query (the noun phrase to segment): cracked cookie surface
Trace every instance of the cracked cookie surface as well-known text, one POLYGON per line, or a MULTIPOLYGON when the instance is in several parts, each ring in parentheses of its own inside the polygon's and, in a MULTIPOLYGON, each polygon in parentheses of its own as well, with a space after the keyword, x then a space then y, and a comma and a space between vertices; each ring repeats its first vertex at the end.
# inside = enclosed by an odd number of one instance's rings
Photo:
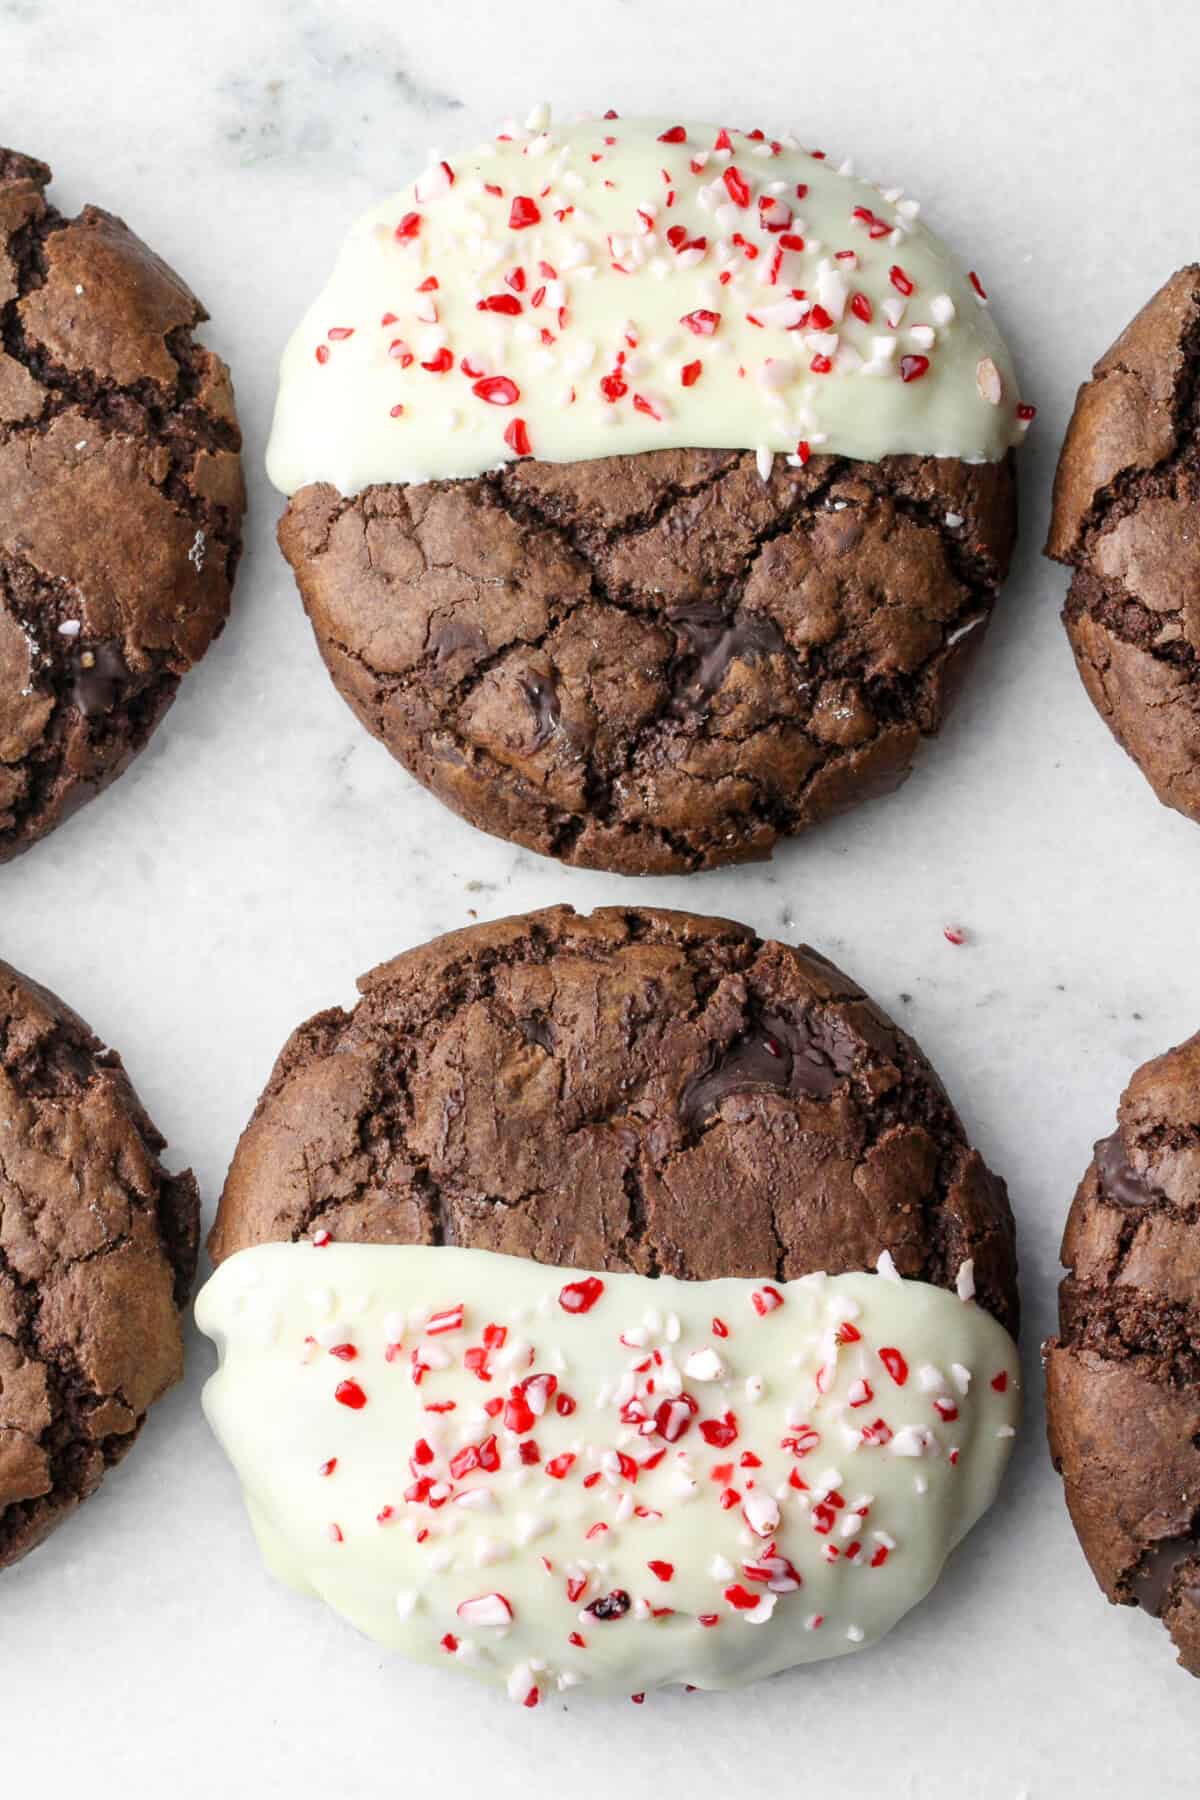
POLYGON ((764 482, 750 453, 696 450, 656 452, 558 465, 523 459, 478 479, 370 488, 349 500, 328 484, 302 488, 289 502, 278 531, 334 683, 361 720, 428 789, 476 826, 570 863, 632 874, 678 872, 767 857, 776 841, 897 786, 908 773, 921 738, 936 732, 989 616, 1016 537, 1013 461, 973 465, 950 459, 894 457, 872 464, 819 456, 793 470, 780 457, 764 482))
POLYGON ((814 952, 765 941, 733 922, 659 910, 604 909, 584 918, 565 906, 453 933, 380 966, 362 979, 358 1006, 319 1014, 291 1035, 237 1149, 209 1245, 216 1262, 254 1243, 296 1240, 327 1229, 335 1240, 466 1245, 556 1264, 692 1278, 794 1276, 873 1269, 885 1249, 902 1275, 953 1288, 963 1261, 972 1260, 979 1301, 1011 1331, 1017 1324, 1014 1234, 1005 1188, 970 1147, 947 1095, 918 1049, 840 972, 814 952))
POLYGON ((0 1569, 18 1560, 91 1494, 133 1443, 150 1405, 183 1373, 180 1316, 194 1277, 198 1238, 198 1196, 192 1174, 169 1175, 158 1158, 165 1144, 146 1115, 118 1058, 56 997, 0 962, 0 1569))
POLYGON ((1195 524, 1200 503, 1200 264, 1181 269, 1158 291, 1100 360, 1078 396, 1058 466, 1047 554, 1074 570, 1063 616, 1080 674, 1092 702, 1164 804, 1200 823, 1200 543, 1195 524))
POLYGON ((228 371, 192 334, 207 315, 194 294, 118 220, 93 206, 65 219, 44 198, 51 171, 31 158, 0 148, 0 863, 23 851, 120 775, 150 736, 175 695, 180 679, 204 653, 227 617, 244 513, 239 434, 228 371))
POLYGON ((1200 1039, 1199 1035, 1138 1069, 1120 1101, 1118 1130, 1100 1142, 1071 1209, 1061 1251, 1067 1273, 1060 1289, 1060 1336, 1046 1347, 1049 1440, 1077 1534, 1097 1580, 1111 1602, 1141 1605, 1165 1624, 1187 1671, 1200 1676, 1200 1039))

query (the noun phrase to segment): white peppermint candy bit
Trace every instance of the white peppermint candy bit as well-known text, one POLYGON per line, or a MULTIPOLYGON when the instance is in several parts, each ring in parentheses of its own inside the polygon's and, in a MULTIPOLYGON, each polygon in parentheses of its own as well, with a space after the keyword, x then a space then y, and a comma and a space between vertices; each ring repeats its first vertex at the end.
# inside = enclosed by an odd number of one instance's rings
POLYGON ((758 1490, 747 1493, 743 1507, 744 1515, 752 1531, 760 1537, 769 1537, 778 1527, 780 1516, 778 1504, 770 1495, 758 1490))
POLYGON ((497 1593, 490 1593, 463 1601, 457 1608, 457 1615, 463 1622, 473 1626, 499 1628, 507 1626, 513 1620, 513 1609, 504 1595, 497 1593))
POLYGON ((684 1367, 686 1376, 692 1380, 702 1382, 719 1382, 725 1375, 725 1367, 716 1351, 710 1347, 690 1353, 686 1359, 684 1367))

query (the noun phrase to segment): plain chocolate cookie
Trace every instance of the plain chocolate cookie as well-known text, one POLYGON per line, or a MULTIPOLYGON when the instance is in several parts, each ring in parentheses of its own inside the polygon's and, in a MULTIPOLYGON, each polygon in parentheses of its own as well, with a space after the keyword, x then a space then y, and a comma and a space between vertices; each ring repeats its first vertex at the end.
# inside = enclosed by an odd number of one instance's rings
POLYGON ((1200 504, 1200 264, 1180 270, 1159 290, 1095 366, 1091 380, 1081 388, 1058 465, 1047 554, 1074 569, 1064 619, 1082 679, 1095 706, 1164 804, 1200 822, 1200 535, 1195 528, 1200 504))
POLYGON ((194 341, 193 329, 208 316, 188 287, 115 217, 91 206, 67 220, 44 199, 50 169, 30 158, 0 148, 0 863, 20 853, 118 776, 149 739, 185 675, 224 626, 239 549, 244 499, 231 383, 223 362, 194 341))
POLYGON ((1138 1069, 1121 1099, 1117 1132, 1098 1144, 1069 1216, 1061 1257, 1068 1271, 1060 1290, 1060 1336, 1046 1347, 1050 1447, 1079 1539, 1097 1580, 1111 1602, 1141 1605, 1168 1628, 1183 1667, 1200 1676, 1200 1039, 1199 1035, 1138 1069))
POLYGON ((428 788, 476 826, 567 862, 631 874, 680 872, 769 856, 775 841, 900 784, 923 737, 938 731, 966 660, 979 642, 1009 562, 1016 526, 1014 466, 897 456, 874 464, 820 456, 793 470, 780 457, 764 483, 752 454, 699 450, 655 452, 562 465, 522 459, 481 478, 413 486, 377 485, 349 500, 328 484, 303 487, 288 504, 279 533, 334 683, 369 730, 428 788))
POLYGON ((302 1239, 320 1228, 339 1240, 463 1244, 554 1264, 701 1279, 870 1270, 886 1249, 902 1274, 952 1288, 969 1260, 980 1301, 1011 1330, 1017 1319, 1014 1229, 1004 1186, 970 1147, 948 1097, 919 1050, 848 979, 816 953, 761 940, 738 923, 655 910, 603 909, 585 918, 564 906, 452 933, 381 966, 362 979, 358 1007, 318 1014, 288 1041, 235 1155, 209 1246, 216 1261, 256 1242, 302 1239))
POLYGON ((145 1114, 117 1055, 56 997, 0 962, 0 1569, 18 1560, 90 1494, 134 1442, 149 1406, 182 1376, 180 1312, 190 1293, 198 1245, 198 1195, 191 1173, 171 1176, 158 1159, 165 1143, 145 1114))

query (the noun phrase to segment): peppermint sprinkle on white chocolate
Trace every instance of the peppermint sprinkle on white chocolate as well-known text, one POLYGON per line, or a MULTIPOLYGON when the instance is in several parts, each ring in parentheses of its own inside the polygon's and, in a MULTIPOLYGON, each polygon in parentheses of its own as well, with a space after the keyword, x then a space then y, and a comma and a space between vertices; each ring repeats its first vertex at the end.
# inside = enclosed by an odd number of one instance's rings
POLYGON ((900 189, 875 187, 789 135, 607 116, 557 127, 540 107, 537 126, 507 120, 493 141, 460 156, 435 153, 419 178, 355 224, 328 284, 298 327, 285 354, 267 466, 284 493, 324 480, 350 495, 371 484, 471 477, 525 455, 558 462, 670 448, 731 448, 754 452, 762 480, 771 480, 777 456, 794 469, 818 451, 872 460, 900 452, 994 462, 1021 440, 1032 418, 976 272, 964 272, 900 189))
POLYGON ((273 1573, 324 1600, 379 1643, 502 1685, 523 1706, 568 1689, 640 1694, 671 1682, 721 1688, 876 1641, 930 1589, 947 1555, 992 1500, 1008 1457, 1017 1413, 1017 1355, 1010 1336, 982 1309, 926 1284, 866 1273, 765 1284, 581 1273, 454 1247, 323 1244, 266 1245, 240 1252, 221 1266, 197 1300, 197 1322, 218 1342, 222 1365, 205 1390, 207 1415, 241 1476, 253 1524, 273 1573))

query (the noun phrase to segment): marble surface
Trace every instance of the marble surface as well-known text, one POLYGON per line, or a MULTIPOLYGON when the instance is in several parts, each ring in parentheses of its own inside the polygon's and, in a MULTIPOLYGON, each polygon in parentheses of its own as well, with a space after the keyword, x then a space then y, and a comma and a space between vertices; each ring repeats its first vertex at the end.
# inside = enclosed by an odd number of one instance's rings
POLYGON ((261 1574, 233 1483, 198 1413, 208 1348, 191 1336, 188 1382, 154 1413, 137 1453, 50 1546, 4 1577, 0 1612, 0 1784, 5 1792, 149 1795, 376 1796, 427 1785, 440 1795, 560 1793, 565 1769, 579 1794, 767 1791, 808 1781, 847 1800, 1004 1800, 1193 1793, 1197 1693, 1150 1620, 1105 1608, 1076 1548, 1044 1449, 1036 1345, 1052 1325, 1058 1237, 1073 1186, 1132 1066, 1197 1027, 1199 830, 1159 808, 1085 702, 1056 616, 1065 579, 1040 558, 1053 462, 1077 380, 1154 286, 1195 252, 1197 12, 1188 4, 964 2, 923 15, 874 0, 832 9, 690 0, 383 8, 363 0, 211 0, 204 6, 0 0, 0 138, 54 162, 60 206, 94 200, 118 210, 194 283, 213 311, 210 340, 233 364, 246 431, 253 512, 232 622, 138 766, 105 798, 0 876, 0 951, 63 994, 120 1048, 176 1159, 196 1167, 210 1213, 236 1138, 286 1031, 316 1008, 348 1000, 360 970, 440 930, 549 902, 652 901, 741 916, 763 932, 812 941, 844 964, 921 1038, 988 1159, 1007 1176, 1020 1222, 1030 1401, 1012 1480, 931 1601, 884 1645, 848 1664, 810 1668, 743 1695, 520 1708, 391 1660, 261 1574), (782 851, 769 867, 642 884, 564 870, 477 834, 439 808, 357 727, 327 681, 272 537, 278 504, 260 471, 278 351, 353 215, 423 163, 427 146, 469 141, 544 95, 563 112, 609 105, 785 125, 907 186, 983 275, 1040 415, 1023 465, 1024 547, 959 714, 903 792, 782 851), (947 921, 970 932, 958 950, 941 935, 947 921))

